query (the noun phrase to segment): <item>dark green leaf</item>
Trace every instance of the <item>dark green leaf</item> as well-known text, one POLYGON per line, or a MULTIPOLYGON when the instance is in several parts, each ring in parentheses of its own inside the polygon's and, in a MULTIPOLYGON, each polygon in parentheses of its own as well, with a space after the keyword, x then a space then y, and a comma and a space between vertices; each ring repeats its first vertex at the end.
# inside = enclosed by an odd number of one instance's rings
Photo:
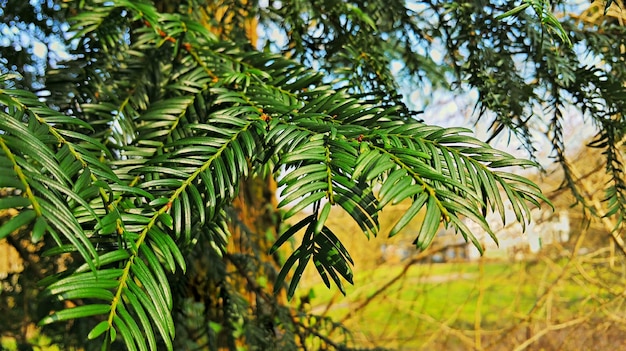
POLYGON ((30 224, 37 216, 36 211, 28 209, 30 210, 25 210, 21 212, 17 215, 11 218, 0 227, 0 239, 2 239, 21 227, 30 224))
POLYGON ((39 323, 39 325, 46 325, 55 322, 59 321, 63 321, 92 316, 105 314, 109 312, 111 308, 108 304, 91 304, 89 305, 79 306, 68 309, 61 310, 56 312, 51 315, 44 317, 39 323))
POLYGON ((98 337, 110 328, 108 321, 101 321, 90 331, 88 335, 88 339, 92 340, 98 337))
POLYGON ((410 207, 398 221, 391 230, 388 237, 392 237, 399 233, 417 214, 420 210, 424 204, 429 198, 428 193, 424 192, 416 199, 415 199, 410 207))
POLYGON ((271 248, 270 247, 269 254, 271 255, 275 253, 283 244, 299 231, 306 226, 309 225, 315 221, 315 215, 310 215, 301 220, 297 223, 293 225, 281 235, 271 248))

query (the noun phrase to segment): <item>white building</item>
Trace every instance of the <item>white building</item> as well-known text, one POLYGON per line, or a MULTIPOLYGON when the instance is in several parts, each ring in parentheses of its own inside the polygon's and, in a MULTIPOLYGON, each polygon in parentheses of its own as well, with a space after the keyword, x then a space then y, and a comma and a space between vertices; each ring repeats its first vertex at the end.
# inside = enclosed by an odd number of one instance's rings
MULTIPOLYGON (((544 246, 559 242, 568 242, 570 235, 570 219, 567 211, 560 211, 556 213, 539 209, 533 209, 530 223, 526 223, 525 230, 519 222, 515 220, 515 215, 510 204, 505 213, 507 224, 503 226, 500 216, 492 213, 487 216, 487 220, 495 235, 498 240, 499 245, 476 223, 469 221, 464 222, 483 246, 486 257, 514 257, 520 260, 526 252, 537 253, 544 246)), ((469 249, 469 259, 476 259, 480 257, 478 250, 472 245, 469 249)))

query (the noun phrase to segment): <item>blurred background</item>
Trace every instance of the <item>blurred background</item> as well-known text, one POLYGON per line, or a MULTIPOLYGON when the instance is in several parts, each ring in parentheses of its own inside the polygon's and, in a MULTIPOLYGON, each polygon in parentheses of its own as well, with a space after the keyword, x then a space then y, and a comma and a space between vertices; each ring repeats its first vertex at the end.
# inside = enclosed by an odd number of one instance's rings
MULTIPOLYGON (((605 186, 611 179, 606 172, 606 160, 602 149, 583 147, 593 141, 594 132, 583 127, 583 117, 575 110, 565 109, 563 121, 564 142, 569 145, 565 157, 575 184, 586 201, 586 208, 577 204, 577 199, 563 183, 565 178, 561 166, 553 163, 548 123, 531 125, 531 132, 536 136, 535 155, 543 168, 520 173, 538 184, 555 207, 534 208, 532 221, 524 228, 514 220, 513 209, 507 209, 507 221, 502 225, 498 215, 490 214, 498 244, 479 228, 473 228, 485 251, 483 256, 460 236, 442 227, 430 248, 419 252, 412 243, 420 227, 420 215, 401 233, 389 239, 387 232, 404 212, 409 204, 400 203, 384 210, 380 218, 381 234, 366 241, 360 228, 342 211, 332 211, 328 223, 354 258, 355 286, 347 286, 345 297, 336 287, 326 288, 312 265, 308 267, 293 300, 283 302, 310 326, 331 321, 345 326, 351 333, 345 334, 343 328, 326 327, 328 344, 349 338, 351 347, 403 350, 595 350, 626 349, 626 245, 616 228, 621 224, 616 218, 596 215, 607 213, 605 186)), ((33 244, 27 227, 0 241, 0 350, 86 350, 82 339, 61 343, 90 329, 79 322, 40 329, 36 324, 53 302, 38 299, 38 281, 49 274, 63 271, 74 260, 71 255, 51 258, 40 255, 44 242, 33 244)), ((50 1, 0 1, 4 23, 0 24, 1 73, 18 70, 22 74, 24 86, 45 92, 45 75, 56 68, 60 61, 73 59, 64 45, 69 45, 68 26, 60 2, 50 1)), ((403 80, 400 71, 406 67, 391 64, 391 73, 396 74, 407 106, 425 111, 418 116, 431 124, 469 127, 482 140, 490 138, 493 125, 485 120, 476 120, 474 108, 479 94, 473 89, 453 94, 427 82, 419 88, 408 79, 403 80)), ((514 138, 503 132, 491 140, 491 144, 521 157, 527 157, 527 150, 514 138)), ((257 39, 278 47, 290 45, 284 33, 270 26, 259 26, 257 39)), ((0 210, 0 225, 17 213, 11 210, 0 210)), ((304 212, 282 225, 295 223, 308 214, 304 212)), ((297 239, 284 250, 285 254, 297 246, 297 239)), ((258 281, 265 285, 269 279, 261 274, 258 281)), ((438 62, 436 51, 430 54, 438 62)), ((573 7, 586 5, 579 1, 573 7)), ((0 199, 6 195, 0 188, 0 199)))

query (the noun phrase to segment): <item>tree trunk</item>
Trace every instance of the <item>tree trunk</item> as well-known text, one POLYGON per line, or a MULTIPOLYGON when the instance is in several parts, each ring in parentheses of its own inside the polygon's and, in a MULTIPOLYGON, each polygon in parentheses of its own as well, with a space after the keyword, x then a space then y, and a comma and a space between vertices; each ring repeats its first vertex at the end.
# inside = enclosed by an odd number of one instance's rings
MULTIPOLYGON (((280 221, 276 198, 276 183, 270 175, 265 178, 252 177, 241 182, 239 193, 228 214, 228 226, 232 235, 229 241, 227 251, 222 258, 204 237, 189 255, 188 271, 184 279, 178 287, 179 299, 176 343, 180 349, 234 349, 245 344, 254 345, 252 349, 266 345, 274 345, 276 308, 286 301, 283 295, 279 300, 271 293, 279 265, 268 252, 276 237, 280 221)), ((236 38, 250 42, 254 48, 258 38, 256 33, 257 19, 250 14, 248 1, 228 2, 217 0, 207 2, 206 7, 200 9, 202 23, 220 38, 236 38)), ((159 11, 170 12, 179 11, 180 0, 162 0, 155 3, 159 11)))

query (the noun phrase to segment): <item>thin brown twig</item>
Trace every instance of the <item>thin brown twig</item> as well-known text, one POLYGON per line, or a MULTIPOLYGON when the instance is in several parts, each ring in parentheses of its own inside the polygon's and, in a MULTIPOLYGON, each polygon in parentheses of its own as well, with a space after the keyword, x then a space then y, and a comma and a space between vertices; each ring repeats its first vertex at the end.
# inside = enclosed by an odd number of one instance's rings
POLYGON ((547 326, 543 329, 521 344, 516 347, 513 351, 520 351, 524 350, 544 336, 546 334, 553 331, 570 327, 584 322, 589 319, 589 315, 577 318, 563 323, 550 325, 547 326))
POLYGON ((528 323, 532 320, 532 316, 540 306, 542 306, 544 301, 557 285, 557 283, 561 281, 565 275, 568 267, 575 258, 583 242, 588 230, 586 227, 580 234, 574 247, 574 249, 570 256, 570 259, 566 263, 558 277, 554 280, 546 290, 535 302, 530 310, 526 314, 519 323, 512 326, 497 339, 486 347, 488 349, 501 342, 511 333, 521 327, 523 323, 528 323))
POLYGON ((481 335, 481 330, 482 304, 484 297, 485 288, 484 283, 484 273, 485 275, 484 266, 484 257, 480 257, 479 262, 479 267, 478 288, 479 290, 476 304, 475 315, 475 322, 474 326, 475 332, 475 350, 482 350, 481 335))

